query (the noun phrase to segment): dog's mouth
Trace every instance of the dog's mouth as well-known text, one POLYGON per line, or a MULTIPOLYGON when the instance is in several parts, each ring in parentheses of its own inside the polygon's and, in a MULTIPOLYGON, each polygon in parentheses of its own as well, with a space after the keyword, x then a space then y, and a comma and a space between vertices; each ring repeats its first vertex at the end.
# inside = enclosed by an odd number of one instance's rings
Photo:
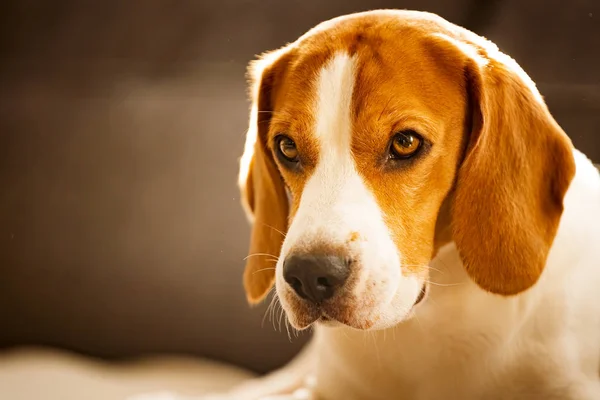
POLYGON ((424 282, 422 286, 418 296, 415 302, 412 307, 413 308, 422 302, 425 298, 428 292, 428 286, 426 282, 424 282))
MULTIPOLYGON (((373 319, 364 322, 359 324, 354 321, 353 318, 347 318, 347 313, 342 313, 336 310, 325 310, 321 308, 319 309, 314 309, 307 313, 304 323, 305 327, 308 327, 314 323, 318 323, 327 326, 331 327, 343 325, 358 329, 369 329, 374 323, 373 319)), ((418 295, 407 315, 411 315, 414 311, 415 307, 423 303, 427 296, 429 288, 427 283, 424 282, 418 295)))

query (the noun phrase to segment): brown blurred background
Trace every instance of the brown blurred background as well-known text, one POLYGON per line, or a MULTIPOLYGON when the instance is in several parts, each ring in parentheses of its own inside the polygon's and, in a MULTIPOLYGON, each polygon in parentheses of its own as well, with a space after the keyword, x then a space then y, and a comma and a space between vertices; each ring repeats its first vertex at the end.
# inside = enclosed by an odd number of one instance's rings
POLYGON ((432 11, 491 39, 515 58, 533 77, 555 116, 578 147, 599 163, 600 159, 600 3, 596 0, 397 0, 307 0, 133 1, 3 0, 0 13, 0 347, 28 344, 57 346, 101 357, 125 357, 153 353, 182 353, 221 359, 263 372, 279 365, 297 351, 308 335, 291 339, 273 329, 270 322, 261 323, 265 308, 248 309, 240 281, 250 231, 239 205, 236 176, 247 120, 245 65, 258 53, 281 46, 324 19, 351 12, 379 8, 408 8, 432 11))

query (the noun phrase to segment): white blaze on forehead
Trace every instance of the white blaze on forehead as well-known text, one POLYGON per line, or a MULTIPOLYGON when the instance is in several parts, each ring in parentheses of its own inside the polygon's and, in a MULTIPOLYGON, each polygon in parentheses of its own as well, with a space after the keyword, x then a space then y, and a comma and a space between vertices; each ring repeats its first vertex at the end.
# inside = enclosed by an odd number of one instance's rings
MULTIPOLYGON (((356 59, 346 54, 340 53, 333 57, 321 70, 317 80, 314 107, 315 123, 312 134, 318 144, 319 158, 314 171, 308 180, 301 194, 299 205, 285 238, 276 270, 278 294, 287 289, 283 274, 283 262, 290 253, 296 251, 310 251, 314 248, 331 247, 348 253, 340 255, 355 260, 353 270, 357 278, 351 290, 360 298, 370 298, 377 306, 372 309, 368 307, 358 308, 354 313, 356 319, 364 321, 376 315, 380 326, 387 326, 400 320, 412 306, 420 290, 420 284, 413 278, 404 278, 401 274, 400 255, 374 195, 367 186, 356 168, 351 148, 353 128, 352 117, 352 100, 356 77, 356 59), (357 232, 360 240, 349 241, 357 232), (375 283, 369 287, 368 282, 375 283)), ((285 295, 280 297, 285 311, 290 312, 285 295)))
POLYGON ((315 171, 304 188, 299 209, 295 219, 299 221, 297 227, 304 231, 296 232, 300 235, 310 236, 310 228, 320 228, 326 223, 333 226, 325 230, 326 240, 341 239, 334 237, 338 218, 344 213, 342 199, 359 201, 366 194, 364 186, 355 168, 351 153, 352 122, 351 117, 352 98, 356 73, 356 60, 345 53, 338 53, 326 64, 320 72, 316 86, 315 117, 314 135, 319 145, 319 158, 315 171))
POLYGON ((316 118, 315 134, 321 145, 321 151, 327 152, 336 150, 349 151, 352 126, 351 115, 352 98, 355 80, 356 60, 344 53, 337 55, 324 67, 319 76, 317 87, 316 118))
POLYGON ((374 196, 366 186, 356 169, 351 150, 352 125, 352 99, 356 76, 356 59, 344 53, 338 53, 321 70, 317 80, 314 108, 315 122, 313 134, 318 144, 319 152, 319 159, 314 172, 307 182, 301 196, 300 204, 283 245, 283 255, 300 241, 306 244, 316 241, 331 245, 342 245, 352 232, 357 232, 362 236, 380 237, 384 234, 391 244, 390 235, 374 196))

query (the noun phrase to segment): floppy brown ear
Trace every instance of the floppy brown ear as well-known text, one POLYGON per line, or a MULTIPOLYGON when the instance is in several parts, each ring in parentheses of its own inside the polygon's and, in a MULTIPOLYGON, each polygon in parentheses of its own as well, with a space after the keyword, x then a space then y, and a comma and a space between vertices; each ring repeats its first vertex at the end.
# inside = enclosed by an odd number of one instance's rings
POLYGON ((510 295, 522 292, 536 283, 543 270, 563 212, 563 199, 575 171, 571 142, 552 117, 532 81, 514 61, 501 53, 494 57, 485 51, 479 50, 484 60, 470 60, 466 72, 473 113, 473 124, 464 160, 458 172, 452 212, 453 236, 468 274, 481 288, 497 294, 510 295))
POLYGON ((252 82, 251 94, 252 102, 249 125, 244 152, 240 160, 239 185, 242 197, 242 203, 249 219, 253 224, 249 252, 244 273, 244 285, 249 303, 255 304, 264 299, 274 284, 275 276, 275 263, 280 251, 287 227, 288 211, 289 206, 284 185, 266 141, 273 106, 272 99, 275 80, 279 72, 275 65, 276 54, 273 53, 250 65, 250 71, 252 82))

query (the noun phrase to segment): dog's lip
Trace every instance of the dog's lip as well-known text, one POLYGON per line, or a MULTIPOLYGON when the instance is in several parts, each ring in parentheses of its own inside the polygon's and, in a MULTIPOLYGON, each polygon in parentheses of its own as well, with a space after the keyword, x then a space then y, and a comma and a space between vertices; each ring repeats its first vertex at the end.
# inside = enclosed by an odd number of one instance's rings
MULTIPOLYGON (((315 323, 319 323, 327 325, 340 324, 352 327, 352 325, 342 321, 328 313, 324 305, 314 307, 304 315, 305 319, 303 325, 302 329, 308 328, 315 323)), ((428 283, 424 281, 417 297, 411 308, 411 311, 425 300, 428 293, 428 283)))
POLYGON ((428 291, 428 287, 427 282, 424 282, 421 287, 419 294, 412 307, 414 307, 416 306, 424 300, 428 291))
MULTIPOLYGON (((329 315, 321 309, 320 312, 321 315, 318 317, 316 321, 323 323, 329 324, 334 323, 339 323, 345 325, 349 325, 329 315)), ((427 282, 423 282, 421 288, 417 297, 411 308, 411 310, 424 301, 428 292, 428 286, 427 282)))
POLYGON ((316 322, 327 325, 338 322, 335 318, 332 318, 324 314, 318 318, 316 322))
POLYGON ((341 322, 334 318, 329 317, 325 315, 323 315, 314 323, 320 324, 320 325, 332 328, 337 327, 343 326, 352 327, 351 325, 341 322))

